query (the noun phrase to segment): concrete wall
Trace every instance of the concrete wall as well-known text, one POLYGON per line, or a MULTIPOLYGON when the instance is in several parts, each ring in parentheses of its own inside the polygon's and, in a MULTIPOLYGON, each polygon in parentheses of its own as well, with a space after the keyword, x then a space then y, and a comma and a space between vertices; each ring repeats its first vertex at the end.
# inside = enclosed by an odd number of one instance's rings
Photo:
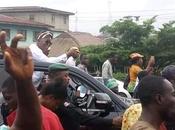
MULTIPOLYGON (((33 43, 35 43, 35 41, 33 41, 33 33, 36 32, 40 32, 46 30, 42 28, 33 27, 21 26, 14 25, 0 24, 0 30, 3 29, 10 29, 10 40, 6 41, 9 45, 11 40, 16 34, 17 34, 18 30, 25 30, 27 31, 26 35, 26 39, 25 41, 21 41, 19 42, 19 46, 23 46, 24 47, 28 46, 33 43)), ((57 32, 53 32, 54 36, 55 37, 59 35, 61 33, 57 32)))
POLYGON ((44 12, 38 13, 27 13, 23 12, 25 13, 1 13, 5 15, 6 15, 20 18, 29 20, 31 15, 35 16, 34 17, 34 21, 36 21, 42 23, 48 24, 54 26, 56 27, 54 28, 60 31, 68 31, 69 29, 69 15, 62 15, 51 13, 42 13, 44 12), (64 19, 66 19, 66 23, 64 23, 64 19), (54 17, 56 18, 53 18, 54 17))

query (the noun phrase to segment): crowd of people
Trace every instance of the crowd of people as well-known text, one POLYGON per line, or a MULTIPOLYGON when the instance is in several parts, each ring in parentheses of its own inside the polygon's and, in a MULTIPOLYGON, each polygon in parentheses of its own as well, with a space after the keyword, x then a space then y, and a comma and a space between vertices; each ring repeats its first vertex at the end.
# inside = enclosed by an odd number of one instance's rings
MULTIPOLYGON (((77 65, 78 68, 87 73, 88 73, 87 67, 89 63, 88 56, 84 54, 80 54, 80 50, 76 47, 72 47, 66 52, 60 56, 56 57, 48 57, 49 52, 53 35, 50 31, 46 31, 39 34, 36 44, 31 44, 29 48, 18 48, 17 45, 19 40, 23 38, 22 34, 17 34, 13 39, 10 47, 7 46, 5 40, 6 34, 3 30, 0 34, 0 45, 3 53, 5 64, 5 70, 9 73, 9 77, 2 84, 1 89, 5 102, 1 107, 1 113, 3 117, 3 124, 0 128, 0 130, 79 130, 81 126, 98 126, 105 127, 112 126, 121 127, 122 130, 167 130, 173 127, 173 123, 175 120, 175 91, 174 87, 175 83, 175 66, 173 65, 168 66, 163 69, 160 76, 153 76, 153 67, 155 63, 154 57, 151 57, 145 70, 142 68, 143 62, 143 55, 137 53, 133 53, 130 55, 131 63, 128 73, 128 79, 127 89, 134 97, 140 99, 140 103, 131 106, 120 116, 108 119, 84 113, 81 109, 71 102, 69 98, 70 93, 69 88, 69 82, 70 80, 68 66, 76 66, 76 61, 79 56, 80 58, 80 64, 77 65), (34 71, 33 62, 48 62, 52 63, 48 68, 48 78, 42 83, 42 87, 38 93, 36 89, 41 83, 44 75, 43 72, 34 71), (56 64, 58 63, 64 63, 62 64, 56 64)), ((119 57, 114 53, 109 56, 102 66, 102 76, 104 80, 104 84, 108 85, 109 80, 113 79, 113 65, 116 65, 119 57)))

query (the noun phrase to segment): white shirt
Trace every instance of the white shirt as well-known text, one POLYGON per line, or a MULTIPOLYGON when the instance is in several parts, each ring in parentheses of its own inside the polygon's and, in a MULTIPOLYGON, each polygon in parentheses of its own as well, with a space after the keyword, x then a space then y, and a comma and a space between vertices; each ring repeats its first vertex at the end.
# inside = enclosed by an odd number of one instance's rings
POLYGON ((72 56, 68 58, 66 62, 66 64, 70 66, 74 66, 75 68, 76 64, 76 61, 72 56))
POLYGON ((61 62, 62 58, 63 57, 58 56, 60 57, 49 57, 45 55, 39 47, 35 44, 31 44, 29 47, 32 53, 33 60, 36 62, 36 61, 39 62, 44 62, 57 63, 61 62))
POLYGON ((88 73, 87 67, 85 66, 86 65, 81 64, 77 65, 77 67, 87 73, 88 73))
MULTIPOLYGON (((63 60, 65 63, 67 59, 67 55, 65 54, 64 54, 58 57, 49 57, 45 55, 39 47, 35 44, 31 44, 29 47, 32 53, 33 61, 36 62, 42 62, 57 63, 63 63, 63 60)), ((39 71, 35 71, 32 76, 33 85, 36 87, 38 87, 41 82, 44 75, 44 72, 39 71)))
POLYGON ((103 79, 112 79, 113 77, 113 73, 112 66, 109 60, 107 60, 103 63, 102 68, 102 75, 103 79))
POLYGON ((63 54, 57 58, 59 58, 59 63, 64 63, 65 64, 68 59, 67 56, 67 54, 63 54))

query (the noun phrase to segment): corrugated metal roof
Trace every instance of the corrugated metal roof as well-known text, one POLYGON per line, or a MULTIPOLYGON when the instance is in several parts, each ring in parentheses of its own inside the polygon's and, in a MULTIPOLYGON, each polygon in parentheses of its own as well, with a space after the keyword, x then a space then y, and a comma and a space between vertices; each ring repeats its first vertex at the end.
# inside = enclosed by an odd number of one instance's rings
POLYGON ((33 6, 17 6, 15 7, 4 7, 0 8, 0 13, 11 13, 26 12, 49 12, 59 14, 70 15, 74 15, 74 13, 70 12, 63 11, 54 9, 46 8, 47 7, 33 6))
POLYGON ((6 24, 19 25, 29 26, 36 27, 48 28, 52 28, 55 27, 47 24, 45 24, 41 23, 32 21, 19 18, 12 17, 4 15, 1 15, 0 13, 0 23, 6 24))

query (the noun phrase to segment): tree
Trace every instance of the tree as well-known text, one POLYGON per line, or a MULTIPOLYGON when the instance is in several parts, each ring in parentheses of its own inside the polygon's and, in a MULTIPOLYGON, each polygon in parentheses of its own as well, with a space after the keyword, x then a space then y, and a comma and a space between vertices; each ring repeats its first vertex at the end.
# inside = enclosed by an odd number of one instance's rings
POLYGON ((133 52, 138 52, 144 55, 146 60, 147 59, 152 55, 156 56, 156 67, 159 69, 167 65, 174 63, 175 55, 174 51, 175 47, 175 22, 173 21, 168 22, 170 23, 163 24, 163 26, 161 29, 157 30, 154 28, 153 24, 156 20, 156 16, 142 22, 138 21, 135 21, 130 17, 115 21, 111 26, 107 25, 102 27, 100 30, 100 32, 108 37, 106 40, 106 45, 99 46, 95 46, 87 47, 83 48, 83 51, 90 55, 92 62, 91 66, 92 65, 98 66, 98 67, 102 65, 102 64, 106 59, 107 54, 111 52, 115 52, 121 57, 120 62, 117 67, 118 69, 123 70, 125 65, 126 67, 128 63, 128 56, 133 52))

